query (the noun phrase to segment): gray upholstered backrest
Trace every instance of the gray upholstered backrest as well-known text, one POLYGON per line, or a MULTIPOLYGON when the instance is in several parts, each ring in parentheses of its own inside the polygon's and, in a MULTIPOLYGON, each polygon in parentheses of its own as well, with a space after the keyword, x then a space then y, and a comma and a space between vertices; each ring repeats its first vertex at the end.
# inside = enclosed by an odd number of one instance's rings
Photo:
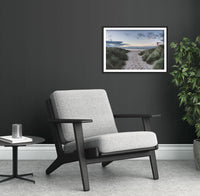
MULTIPOLYGON (((88 137, 93 136, 117 132, 117 130, 113 115, 107 95, 105 90, 66 90, 64 91, 56 91, 52 93, 50 97, 52 104, 54 113, 56 118, 63 119, 91 119, 94 121, 91 123, 83 123, 83 127, 84 137, 88 137)), ((74 140, 74 133, 72 124, 62 124, 60 128, 61 128, 60 132, 61 140, 64 143, 74 140)))

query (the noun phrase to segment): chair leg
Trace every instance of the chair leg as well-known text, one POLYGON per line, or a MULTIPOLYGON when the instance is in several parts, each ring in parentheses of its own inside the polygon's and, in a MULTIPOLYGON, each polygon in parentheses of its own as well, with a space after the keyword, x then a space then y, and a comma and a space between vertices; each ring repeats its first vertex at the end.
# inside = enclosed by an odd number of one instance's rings
POLYGON ((89 191, 90 189, 89 185, 89 181, 88 174, 87 165, 85 161, 81 159, 79 159, 79 163, 81 175, 83 187, 84 192, 85 191, 89 191))
POLYGON ((157 163, 155 153, 155 151, 152 151, 150 154, 149 158, 150 158, 151 167, 153 176, 154 181, 155 180, 159 179, 159 176, 157 167, 157 163))
POLYGON ((102 162, 102 167, 105 167, 111 163, 113 161, 108 161, 106 162, 102 162))
POLYGON ((46 169, 46 174, 48 175, 57 169, 57 168, 63 164, 63 163, 62 159, 58 158, 46 169))
POLYGON ((87 166, 86 159, 85 155, 83 135, 82 126, 80 123, 76 123, 78 124, 74 124, 74 130, 75 130, 74 132, 75 136, 76 144, 78 155, 79 164, 80 168, 81 175, 83 187, 84 192, 85 191, 89 191, 90 187, 89 186, 89 182, 87 166))

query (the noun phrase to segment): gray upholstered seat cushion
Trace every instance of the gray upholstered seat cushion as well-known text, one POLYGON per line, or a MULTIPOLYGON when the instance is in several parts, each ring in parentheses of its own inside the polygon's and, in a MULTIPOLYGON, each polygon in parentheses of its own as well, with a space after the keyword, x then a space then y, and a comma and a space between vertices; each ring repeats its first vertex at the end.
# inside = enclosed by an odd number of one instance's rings
MULTIPOLYGON (((97 147, 101 153, 112 153, 112 152, 128 150, 144 148, 153 147, 157 145, 158 144, 156 134, 152 132, 148 131, 139 131, 135 132, 126 132, 116 133, 104 134, 104 135, 85 138, 85 147, 86 149, 90 148, 94 148, 97 147)), ((76 148, 75 142, 71 142, 69 143, 64 145, 64 151, 67 153, 73 152, 76 148)))
MULTIPOLYGON (((96 89, 90 90, 72 90, 56 91, 52 93, 50 97, 52 104, 54 112, 56 118, 63 119, 91 119, 94 121, 91 123, 83 123, 84 137, 90 137, 110 133, 117 133, 117 129, 115 123, 113 115, 107 95, 106 90, 96 89)), ((62 124, 60 128, 60 135, 62 143, 66 143, 74 140, 74 133, 72 124, 62 124)))

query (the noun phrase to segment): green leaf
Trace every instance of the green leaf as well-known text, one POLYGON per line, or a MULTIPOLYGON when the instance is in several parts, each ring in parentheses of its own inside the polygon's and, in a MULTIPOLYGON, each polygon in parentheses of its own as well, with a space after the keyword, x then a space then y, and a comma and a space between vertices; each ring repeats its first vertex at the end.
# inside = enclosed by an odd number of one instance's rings
POLYGON ((186 72, 188 69, 189 68, 183 68, 182 72, 186 72))
POLYGON ((200 130, 197 130, 196 133, 196 134, 199 139, 200 135, 200 130))
POLYGON ((177 44, 175 42, 171 42, 170 47, 172 48, 176 48, 177 46, 177 44))
POLYGON ((196 86, 196 79, 193 79, 192 89, 194 89, 196 86))
POLYGON ((183 40, 184 42, 188 42, 190 40, 186 37, 184 37, 183 40))
POLYGON ((199 43, 200 41, 200 36, 197 36, 195 42, 199 43))
POLYGON ((195 74, 195 72, 189 72, 190 76, 194 76, 195 74))
POLYGON ((176 65, 171 66, 174 68, 178 68, 180 66, 176 65))

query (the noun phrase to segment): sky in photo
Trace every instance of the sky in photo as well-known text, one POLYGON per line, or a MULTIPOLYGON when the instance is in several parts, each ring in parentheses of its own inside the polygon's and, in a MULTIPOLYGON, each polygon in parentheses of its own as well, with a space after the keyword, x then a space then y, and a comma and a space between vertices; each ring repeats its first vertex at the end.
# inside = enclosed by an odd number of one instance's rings
POLYGON ((117 47, 127 49, 129 49, 137 47, 153 47, 157 46, 157 43, 163 43, 164 39, 164 31, 162 30, 106 30, 106 47, 117 47))

